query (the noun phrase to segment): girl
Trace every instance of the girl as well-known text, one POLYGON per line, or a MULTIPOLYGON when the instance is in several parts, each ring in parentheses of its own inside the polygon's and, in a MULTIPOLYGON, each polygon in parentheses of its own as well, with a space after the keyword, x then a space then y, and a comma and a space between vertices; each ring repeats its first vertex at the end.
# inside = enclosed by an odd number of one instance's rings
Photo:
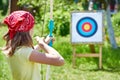
POLYGON ((13 77, 13 80, 40 80, 40 73, 38 63, 43 64, 47 64, 57 66, 62 66, 64 64, 64 60, 62 56, 54 49, 46 44, 47 43, 51 40, 50 38, 46 40, 43 39, 39 37, 36 37, 36 39, 38 43, 39 44, 34 47, 33 46, 33 42, 31 36, 31 35, 33 31, 34 23, 34 19, 32 15, 28 12, 24 11, 14 11, 14 12, 9 15, 9 16, 5 18, 4 23, 7 24, 9 32, 3 36, 3 39, 6 40, 6 45, 4 49, 4 52, 8 57, 7 56, 10 66, 13 77), (40 48, 42 51, 43 49, 45 53, 39 52, 40 48))

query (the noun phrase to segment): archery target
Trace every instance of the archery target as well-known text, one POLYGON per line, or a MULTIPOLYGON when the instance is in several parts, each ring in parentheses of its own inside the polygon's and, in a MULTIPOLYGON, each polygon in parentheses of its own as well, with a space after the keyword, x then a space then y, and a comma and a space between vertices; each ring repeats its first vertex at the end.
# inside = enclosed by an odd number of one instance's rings
POLYGON ((84 37, 89 37, 93 36, 96 32, 98 27, 96 22, 93 18, 89 17, 85 17, 81 19, 80 19, 77 24, 76 29, 79 34, 84 37))
POLYGON ((103 30, 102 32, 103 28, 103 26, 102 19, 103 21, 102 16, 102 12, 80 12, 82 13, 78 12, 73 12, 72 14, 71 29, 71 42, 74 43, 102 43, 103 41, 103 30))

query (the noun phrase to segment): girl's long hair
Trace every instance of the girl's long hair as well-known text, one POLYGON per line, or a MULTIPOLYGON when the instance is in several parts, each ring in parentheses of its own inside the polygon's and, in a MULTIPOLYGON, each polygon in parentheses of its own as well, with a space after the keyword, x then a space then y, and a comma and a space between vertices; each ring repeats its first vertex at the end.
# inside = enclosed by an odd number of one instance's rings
POLYGON ((10 56, 12 56, 14 53, 16 48, 22 46, 32 47, 33 49, 33 42, 29 32, 17 32, 12 40, 10 40, 9 35, 9 33, 5 34, 3 37, 3 38, 6 42, 6 47, 5 45, 4 51, 7 51, 7 55, 10 56))

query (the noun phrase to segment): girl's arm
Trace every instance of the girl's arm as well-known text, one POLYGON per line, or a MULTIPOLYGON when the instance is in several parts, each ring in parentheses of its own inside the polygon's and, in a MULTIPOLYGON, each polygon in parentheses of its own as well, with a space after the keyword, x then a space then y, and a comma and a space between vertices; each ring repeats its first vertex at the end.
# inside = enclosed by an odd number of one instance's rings
POLYGON ((53 48, 47 45, 43 40, 44 39, 42 39, 38 37, 36 38, 41 49, 45 51, 46 54, 38 52, 37 50, 33 50, 29 58, 29 60, 35 62, 39 63, 52 65, 56 66, 60 66, 64 64, 64 60, 62 56, 53 48))

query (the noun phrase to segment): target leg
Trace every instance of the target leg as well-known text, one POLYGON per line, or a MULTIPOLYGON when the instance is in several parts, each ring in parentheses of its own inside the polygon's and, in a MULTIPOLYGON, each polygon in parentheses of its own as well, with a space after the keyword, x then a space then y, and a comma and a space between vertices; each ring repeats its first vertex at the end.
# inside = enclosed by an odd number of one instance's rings
POLYGON ((76 50, 74 45, 73 47, 73 58, 72 62, 73 64, 73 68, 75 68, 75 64, 76 56, 76 50))
POLYGON ((100 44, 99 56, 99 69, 102 69, 102 46, 100 44))
POLYGON ((90 44, 89 46, 91 50, 92 53, 95 53, 95 51, 96 53, 95 48, 93 44, 90 44))

